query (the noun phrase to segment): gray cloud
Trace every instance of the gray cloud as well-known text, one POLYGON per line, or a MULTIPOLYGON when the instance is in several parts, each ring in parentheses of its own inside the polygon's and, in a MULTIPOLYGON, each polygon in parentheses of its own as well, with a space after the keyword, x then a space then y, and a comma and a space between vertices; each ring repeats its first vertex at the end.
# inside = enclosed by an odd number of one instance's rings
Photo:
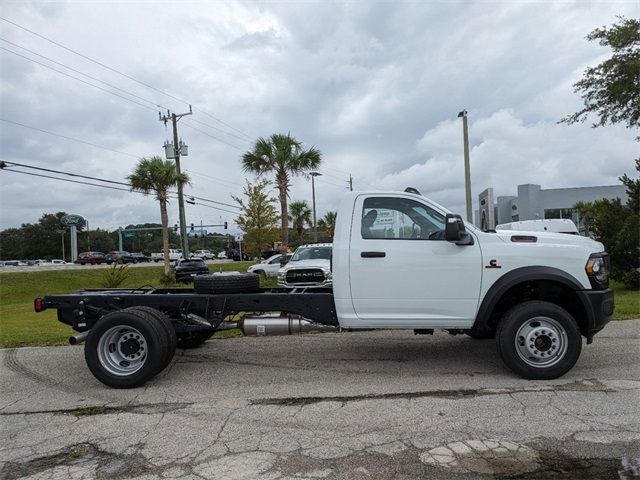
MULTIPOLYGON (((617 176, 628 170, 638 150, 633 133, 619 128, 593 130, 584 125, 556 125, 557 120, 581 105, 571 86, 587 66, 597 63, 607 51, 583 39, 595 27, 615 21, 615 14, 639 15, 640 9, 630 2, 592 4, 587 9, 580 3, 388 3, 360 2, 188 4, 188 9, 180 4, 59 4, 4 2, 0 7, 2 15, 186 101, 169 98, 2 22, 0 36, 180 113, 191 103, 253 137, 287 131, 325 153, 324 176, 317 179, 319 213, 335 208, 351 172, 356 188, 403 188, 410 183, 454 210, 462 211, 463 199, 461 125, 455 114, 464 107, 470 112, 474 193, 493 185, 499 194, 512 194, 517 183, 540 183, 546 187, 617 183, 617 176)), ((0 105, 2 117, 138 155, 161 154, 160 146, 169 135, 156 113, 1 51, 0 105)), ((95 226, 113 228, 123 224, 158 220, 156 201, 138 195, 0 172, 1 228, 34 221, 44 212, 64 210, 85 214, 95 226)), ((192 118, 225 131, 229 134, 184 119, 180 132, 191 148, 182 165, 192 173, 192 193, 228 203, 244 182, 238 158, 251 144, 242 135, 196 109, 192 118), (189 128, 188 124, 232 144, 235 148, 189 128)), ((132 171, 136 159, 0 123, 1 158, 119 180, 132 171)), ((188 208, 189 222, 233 220, 232 214, 198 206, 188 208)), ((291 197, 310 199, 310 184, 303 178, 295 179, 291 197)), ((178 215, 171 205, 172 224, 178 215)))

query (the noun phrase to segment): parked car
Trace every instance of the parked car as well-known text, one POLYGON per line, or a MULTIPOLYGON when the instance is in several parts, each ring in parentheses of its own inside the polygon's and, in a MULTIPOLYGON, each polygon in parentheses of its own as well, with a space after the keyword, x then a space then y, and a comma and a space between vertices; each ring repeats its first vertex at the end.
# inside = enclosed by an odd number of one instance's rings
MULTIPOLYGON (((177 249, 169 249, 169 261, 176 261, 182 258, 182 254, 181 250, 177 249)), ((151 260, 157 263, 163 261, 164 261, 164 248, 158 253, 151 253, 151 260)))
POLYGON ((303 245, 297 248, 291 258, 279 271, 277 275, 278 279, 278 285, 283 287, 294 288, 298 287, 311 288, 332 287, 332 281, 331 263, 332 247, 332 243, 320 243, 316 244, 303 245))
POLYGON ((218 253, 217 258, 220 259, 227 259, 227 253, 224 251, 222 251, 218 253))
POLYGON ((177 282, 187 282, 192 281, 195 276, 209 273, 208 268, 203 259, 193 258, 192 259, 178 260, 172 268, 173 268, 177 282))
POLYGON ((137 263, 137 261, 131 253, 124 251, 109 251, 105 256, 105 261, 109 266, 113 263, 123 264, 130 263, 137 263))
POLYGON ((9 267, 10 266, 28 266, 28 264, 22 261, 18 260, 9 260, 3 262, 3 266, 9 267))
POLYGON ((50 264, 55 266, 64 265, 68 265, 69 263, 64 260, 60 259, 52 259, 50 263, 50 264))
POLYGON ((195 252, 191 254, 192 259, 193 258, 199 258, 203 260, 213 260, 217 257, 214 253, 209 250, 196 250, 195 252))
POLYGON ((570 234, 573 235, 579 235, 579 232, 574 222, 569 219, 537 219, 535 220, 528 220, 508 223, 496 225, 495 230, 526 231, 533 232, 543 231, 570 234))
MULTIPOLYGON (((280 268, 281 268, 282 256, 281 254, 276 254, 261 262, 257 264, 250 266, 247 270, 247 272, 255 273, 259 275, 272 276, 276 277, 280 268)), ((291 258, 293 254, 286 254, 284 258, 285 262, 288 262, 291 258)))
POLYGON ((90 264, 94 265, 96 264, 100 264, 105 262, 105 254, 101 252, 97 252, 93 251, 94 252, 83 252, 79 254, 76 263, 79 263, 81 265, 90 264))
POLYGON ((134 263, 149 262, 151 261, 151 257, 147 256, 140 252, 135 252, 137 253, 130 253, 134 260, 134 263))

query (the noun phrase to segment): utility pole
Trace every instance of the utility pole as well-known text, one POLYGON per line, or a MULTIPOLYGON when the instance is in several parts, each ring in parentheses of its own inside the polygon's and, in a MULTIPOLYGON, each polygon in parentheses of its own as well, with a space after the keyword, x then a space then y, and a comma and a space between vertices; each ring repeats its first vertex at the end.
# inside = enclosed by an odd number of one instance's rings
POLYGON ((464 153, 465 186, 466 206, 466 213, 468 223, 473 223, 471 190, 470 167, 469 150, 468 129, 467 112, 468 111, 464 110, 458 113, 458 118, 463 118, 463 131, 464 153))
MULTIPOLYGON (((188 113, 177 114, 167 111, 166 115, 159 114, 159 120, 164 122, 166 127, 167 122, 171 120, 173 131, 173 157, 175 160, 177 174, 181 174, 180 159, 183 145, 179 142, 178 137, 177 124, 178 120, 184 116, 192 114, 192 109, 190 104, 188 113)), ((178 184, 178 197, 179 217, 180 231, 182 242, 182 252, 183 258, 188 259, 189 257, 189 251, 188 238, 186 230, 186 221, 184 203, 183 188, 183 184, 178 184)))
POLYGON ((316 214, 316 210, 315 187, 315 183, 314 181, 316 176, 321 176, 322 174, 318 172, 309 172, 312 180, 312 188, 313 210, 313 220, 314 238, 314 242, 317 243, 318 241, 317 229, 316 214))
POLYGON ((353 191, 353 178, 350 173, 349 179, 347 183, 349 184, 349 190, 352 191, 353 191))

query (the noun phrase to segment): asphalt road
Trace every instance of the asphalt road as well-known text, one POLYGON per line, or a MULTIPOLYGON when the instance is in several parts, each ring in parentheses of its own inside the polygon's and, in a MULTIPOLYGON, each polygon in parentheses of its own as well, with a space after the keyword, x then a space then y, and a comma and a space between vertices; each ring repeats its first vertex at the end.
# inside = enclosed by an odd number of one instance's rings
POLYGON ((0 478, 184 478, 247 479, 314 478, 340 479, 497 478, 632 478, 640 473, 640 321, 613 322, 584 349, 576 367, 563 378, 544 382, 523 380, 510 373, 498 358, 493 341, 481 341, 437 332, 434 336, 417 336, 405 331, 322 334, 291 337, 241 338, 210 341, 199 349, 179 352, 166 370, 143 388, 126 391, 109 389, 97 382, 85 367, 82 347, 27 348, 0 350, 0 478))

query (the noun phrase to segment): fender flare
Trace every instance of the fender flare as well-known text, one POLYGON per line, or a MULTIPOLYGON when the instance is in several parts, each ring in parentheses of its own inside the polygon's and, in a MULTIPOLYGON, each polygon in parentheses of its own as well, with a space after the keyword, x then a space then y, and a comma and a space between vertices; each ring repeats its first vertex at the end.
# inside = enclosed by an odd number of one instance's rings
MULTIPOLYGON (((471 331, 486 333, 492 331, 492 327, 489 323, 492 312, 500 300, 507 291, 516 285, 527 281, 538 280, 543 280, 552 281, 564 285, 576 293, 585 289, 576 278, 564 271, 553 267, 543 266, 529 266, 515 269, 507 273, 498 279, 488 290, 481 303, 473 326, 471 331)), ((589 304, 585 300, 584 295, 577 295, 587 315, 587 319, 590 323, 594 314, 592 309, 589 304)))

